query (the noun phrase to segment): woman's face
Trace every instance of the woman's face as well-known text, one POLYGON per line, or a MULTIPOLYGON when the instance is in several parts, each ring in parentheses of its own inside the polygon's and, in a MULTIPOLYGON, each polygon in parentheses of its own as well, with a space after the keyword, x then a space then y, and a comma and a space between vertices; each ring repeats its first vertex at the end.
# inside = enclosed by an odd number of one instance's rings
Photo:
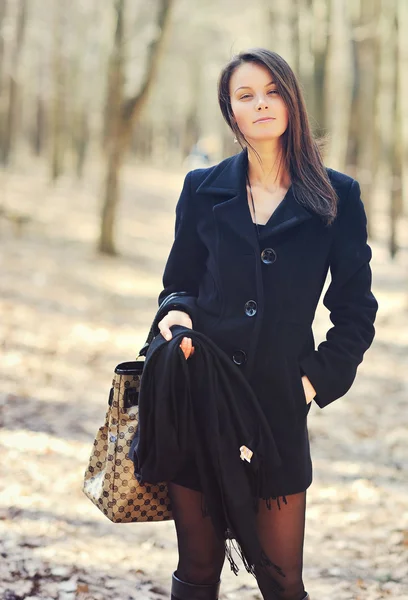
POLYGON ((237 67, 231 76, 229 88, 232 111, 239 129, 246 139, 260 142, 280 137, 287 130, 288 120, 288 110, 277 90, 277 86, 273 83, 273 77, 266 67, 250 62, 246 62, 237 67), (262 118, 266 118, 269 120, 257 121, 262 118))

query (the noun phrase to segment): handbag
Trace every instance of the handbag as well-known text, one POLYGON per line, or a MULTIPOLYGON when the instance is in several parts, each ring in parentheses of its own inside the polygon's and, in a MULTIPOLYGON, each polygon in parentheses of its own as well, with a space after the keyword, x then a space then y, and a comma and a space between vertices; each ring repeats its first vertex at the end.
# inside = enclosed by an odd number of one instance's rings
POLYGON ((145 357, 150 343, 159 331, 157 325, 165 308, 167 313, 172 307, 177 308, 177 297, 188 295, 188 292, 173 292, 163 300, 158 309, 145 343, 135 361, 123 362, 115 367, 113 380, 109 393, 108 406, 104 423, 97 432, 88 464, 84 476, 82 491, 112 522, 121 523, 173 520, 171 503, 166 482, 140 485, 134 473, 134 464, 129 455, 129 449, 136 434, 139 423, 139 410, 138 405, 140 385, 145 360, 138 360, 141 356, 145 357))

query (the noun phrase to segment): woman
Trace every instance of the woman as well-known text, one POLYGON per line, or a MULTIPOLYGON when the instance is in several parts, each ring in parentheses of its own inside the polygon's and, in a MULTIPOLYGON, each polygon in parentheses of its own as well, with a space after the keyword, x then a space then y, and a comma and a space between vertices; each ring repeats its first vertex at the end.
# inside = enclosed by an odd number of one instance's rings
MULTIPOLYGON (((347 175, 324 166, 317 145, 312 136, 301 90, 293 71, 281 56, 265 49, 252 49, 233 58, 221 72, 218 86, 219 108, 243 150, 214 166, 188 172, 176 210, 175 238, 163 275, 164 290, 159 294, 159 305, 169 293, 182 290, 189 292, 160 315, 158 326, 165 339, 171 339, 170 326, 177 324, 205 333, 222 348, 250 382, 265 412, 284 464, 277 476, 283 502, 261 503, 257 519, 258 536, 269 559, 283 568, 282 592, 274 593, 265 574, 256 574, 263 597, 297 600, 308 598, 302 579, 306 492, 313 479, 306 419, 313 399, 321 409, 345 394, 351 387, 364 354, 374 339, 377 302, 371 291, 370 248, 367 242, 366 218, 358 182, 347 175), (329 268, 332 280, 323 301, 334 324, 316 350, 311 325, 329 268)), ((215 536, 210 519, 202 515, 200 486, 195 477, 194 461, 190 461, 169 486, 178 541, 179 561, 172 582, 172 599, 217 599, 225 553, 224 544, 215 536)), ((195 352, 190 339, 184 337, 181 347, 187 359, 195 352)))

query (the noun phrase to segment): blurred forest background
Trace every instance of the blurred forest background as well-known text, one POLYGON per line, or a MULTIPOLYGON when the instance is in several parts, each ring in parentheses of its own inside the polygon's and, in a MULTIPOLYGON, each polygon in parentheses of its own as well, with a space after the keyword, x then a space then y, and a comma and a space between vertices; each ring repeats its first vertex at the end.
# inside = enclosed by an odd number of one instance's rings
MULTIPOLYGON (((171 573, 176 566, 177 548, 173 523, 113 525, 82 495, 81 486, 94 435, 103 421, 112 371, 117 362, 134 359, 145 340, 157 306, 163 268, 173 238, 175 206, 186 170, 214 164, 239 150, 221 116, 217 102, 216 80, 224 63, 242 49, 262 45, 283 55, 300 79, 315 136, 327 136, 324 164, 353 176, 360 182, 373 252, 373 290, 380 303, 376 338, 348 395, 323 411, 313 404, 309 419, 315 481, 309 490, 305 550, 305 586, 313 599, 335 597, 341 600, 406 599, 408 591, 407 429, 408 425, 408 0, 59 0, 0 0, 0 446, 3 457, 0 473, 0 597, 7 599, 148 599, 168 597, 171 573)), ((254 579, 241 569, 238 578, 224 568, 221 598, 260 598, 254 579)), ((320 306, 315 324, 317 343, 331 324, 324 308, 320 306)))

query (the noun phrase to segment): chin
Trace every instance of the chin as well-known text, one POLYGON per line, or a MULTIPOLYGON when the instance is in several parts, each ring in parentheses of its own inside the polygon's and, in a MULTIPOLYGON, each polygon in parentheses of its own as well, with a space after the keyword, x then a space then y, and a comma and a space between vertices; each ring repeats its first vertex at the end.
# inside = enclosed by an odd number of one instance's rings
POLYGON ((269 135, 259 136, 251 138, 246 138, 249 139, 255 143, 271 142, 279 138, 282 134, 276 135, 269 135))

